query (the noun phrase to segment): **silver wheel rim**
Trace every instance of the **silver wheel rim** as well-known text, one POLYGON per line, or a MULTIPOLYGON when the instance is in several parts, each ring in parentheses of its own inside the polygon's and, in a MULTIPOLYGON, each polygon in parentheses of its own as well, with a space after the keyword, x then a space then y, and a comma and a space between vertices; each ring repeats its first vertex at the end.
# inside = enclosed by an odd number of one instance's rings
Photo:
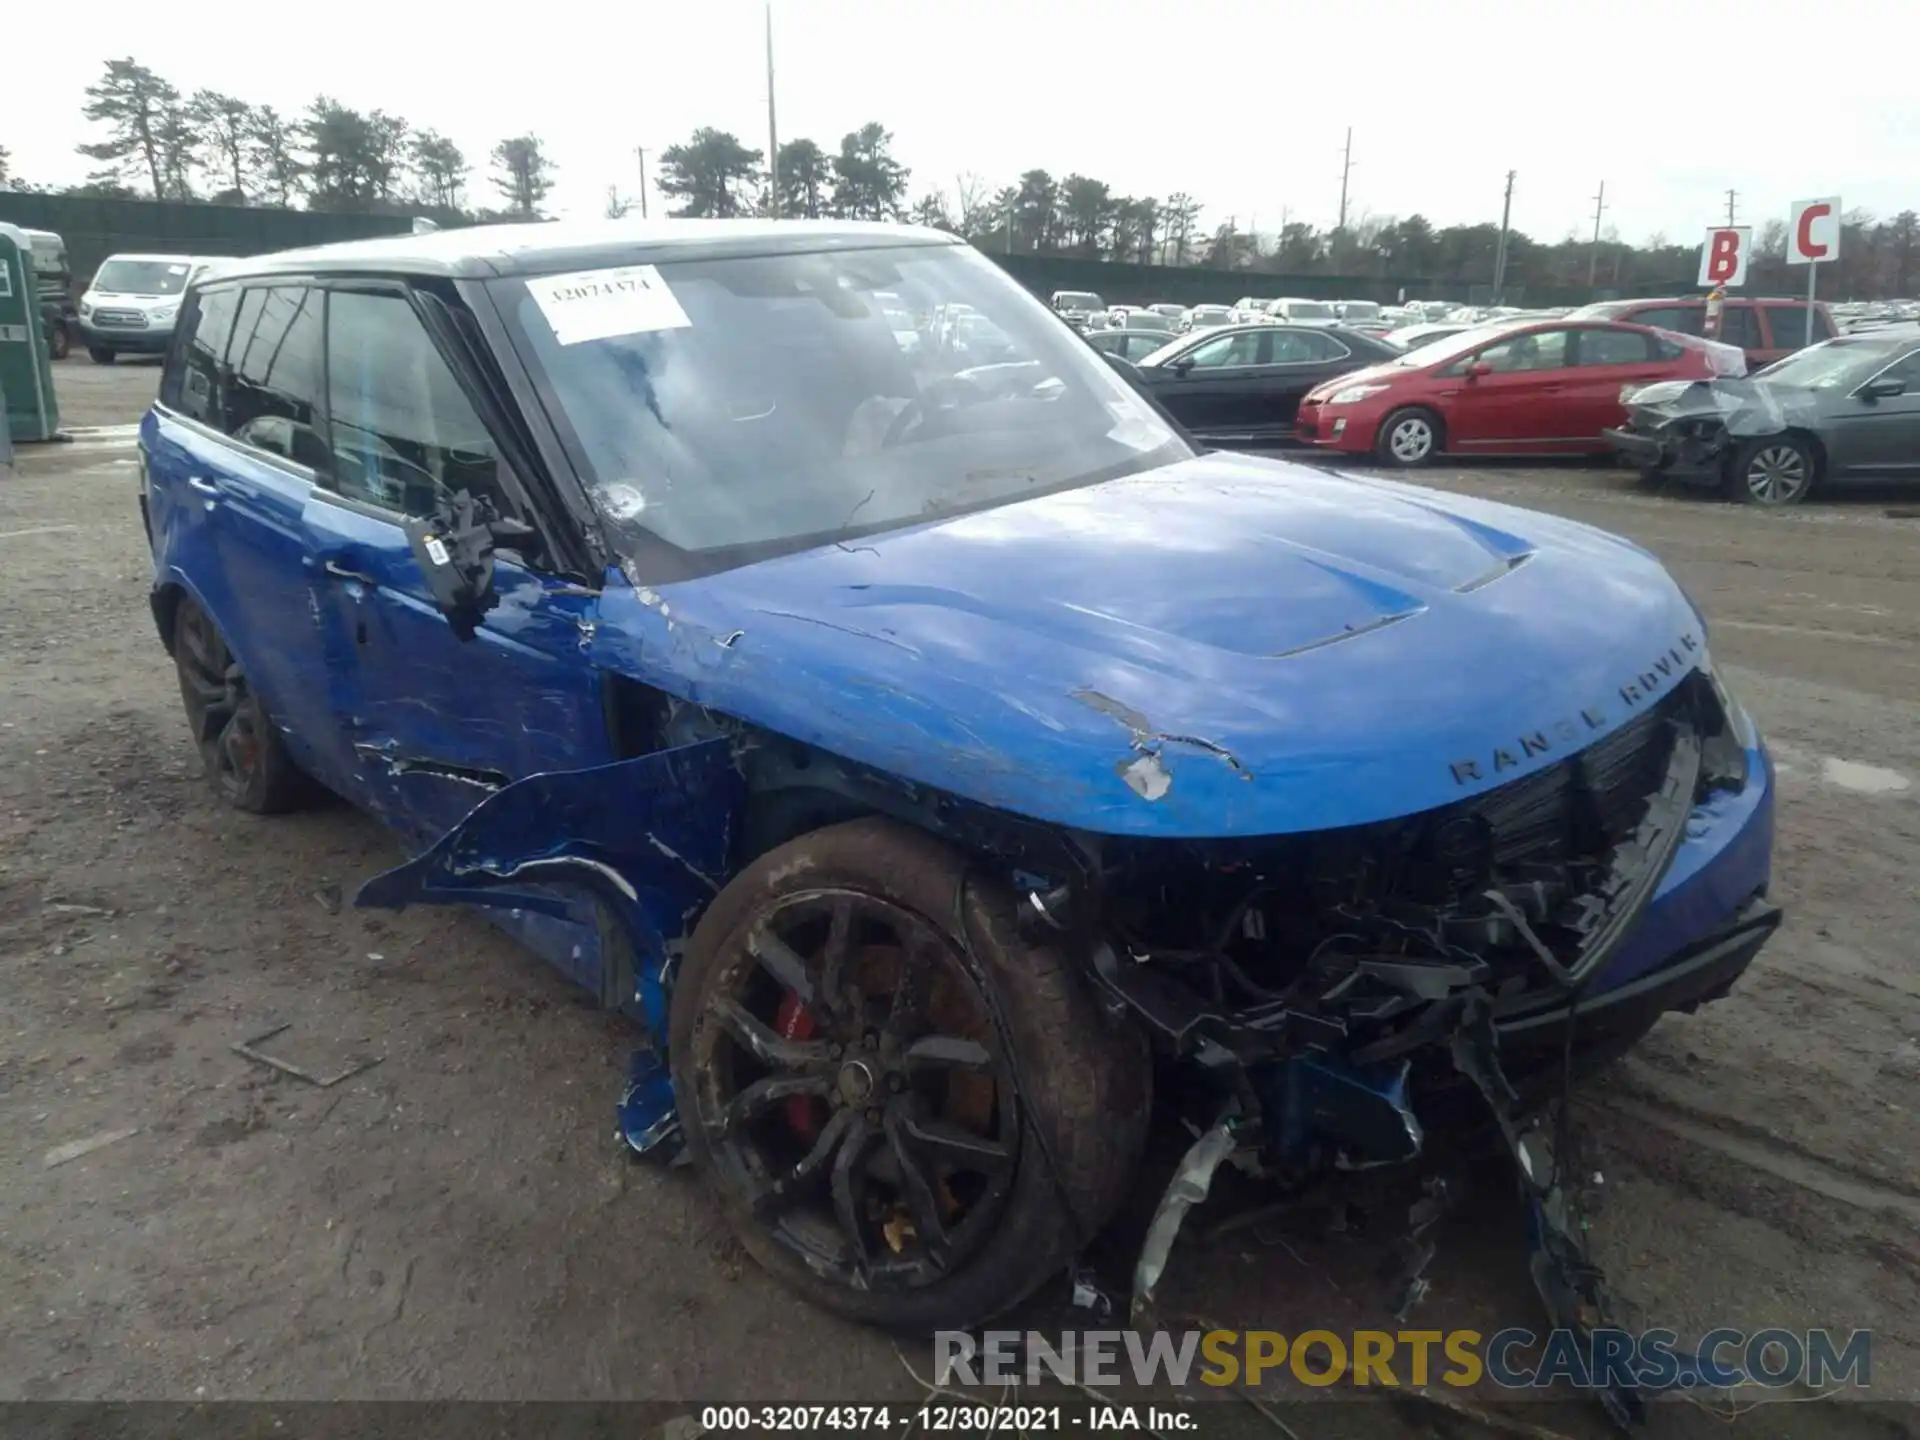
POLYGON ((1430 425, 1424 420, 1417 417, 1408 417, 1395 424, 1389 436, 1389 449, 1396 459, 1410 462, 1424 459, 1431 451, 1433 444, 1433 433, 1430 425))
POLYGON ((1805 455, 1793 445, 1770 445, 1755 454, 1747 469, 1745 482, 1752 497, 1763 504, 1776 505, 1788 503, 1798 498, 1804 491, 1808 482, 1808 464, 1805 455))

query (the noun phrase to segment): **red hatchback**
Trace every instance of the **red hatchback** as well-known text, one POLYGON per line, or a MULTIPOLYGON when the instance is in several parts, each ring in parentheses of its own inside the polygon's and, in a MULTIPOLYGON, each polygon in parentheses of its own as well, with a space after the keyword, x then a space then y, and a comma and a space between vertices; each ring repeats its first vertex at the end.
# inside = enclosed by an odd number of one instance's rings
POLYGON ((1296 437, 1321 449, 1371 454, 1398 466, 1422 465, 1437 456, 1610 453, 1602 432, 1624 422, 1623 393, 1654 381, 1705 379, 1746 373, 1745 357, 1737 348, 1634 324, 1557 320, 1474 329, 1318 386, 1300 403, 1296 437))

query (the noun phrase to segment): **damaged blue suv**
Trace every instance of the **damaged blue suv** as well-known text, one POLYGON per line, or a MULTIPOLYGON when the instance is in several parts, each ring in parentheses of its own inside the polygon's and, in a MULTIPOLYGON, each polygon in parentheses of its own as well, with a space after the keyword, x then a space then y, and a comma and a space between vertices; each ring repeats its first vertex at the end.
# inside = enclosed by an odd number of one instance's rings
POLYGON ((1149 1300, 1180 1218, 1225 1158, 1280 1180, 1433 1160, 1423 1124, 1463 1095, 1503 1133, 1533 1205, 1536 1277, 1556 1316, 1592 1318, 1593 1285, 1544 1117, 1565 1074, 1633 1044, 1661 1014, 1723 996, 1771 933, 1772 771, 1760 738, 1712 665, 1701 615, 1648 553, 1583 525, 1490 503, 1197 447, 1069 328, 974 249, 936 231, 852 223, 682 222, 481 228, 234 261, 190 288, 140 450, 156 619, 213 783, 239 809, 284 812, 324 786, 392 825, 414 857, 361 888, 360 905, 476 904, 646 1033, 620 1116, 635 1149, 692 1159, 748 1250, 812 1301, 890 1327, 968 1326, 1005 1310, 1075 1259, 1135 1182, 1157 1089, 1198 1135, 1143 1245, 1133 1298, 1149 1300))

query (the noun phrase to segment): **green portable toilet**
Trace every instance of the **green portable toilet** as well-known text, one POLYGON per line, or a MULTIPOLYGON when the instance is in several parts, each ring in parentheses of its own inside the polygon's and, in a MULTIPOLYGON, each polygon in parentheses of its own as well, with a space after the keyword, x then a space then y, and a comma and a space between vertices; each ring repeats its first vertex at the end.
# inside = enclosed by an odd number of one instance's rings
POLYGON ((8 435, 16 442, 54 439, 59 427, 50 356, 42 328, 39 293, 30 239, 20 228, 0 222, 0 395, 4 401, 8 435))

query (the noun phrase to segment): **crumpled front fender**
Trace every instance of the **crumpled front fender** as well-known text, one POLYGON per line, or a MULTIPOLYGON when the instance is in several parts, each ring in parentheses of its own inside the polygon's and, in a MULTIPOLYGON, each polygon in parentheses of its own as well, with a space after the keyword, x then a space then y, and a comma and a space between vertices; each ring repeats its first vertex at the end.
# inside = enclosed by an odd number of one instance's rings
POLYGON ((539 887, 578 885, 602 902, 626 931, 633 948, 637 995, 654 1036, 665 1040, 667 962, 731 873, 734 827, 745 789, 727 740, 713 739, 589 769, 529 775, 489 796, 424 853, 363 883, 355 897, 356 907, 398 910, 413 904, 473 904, 558 915, 564 908, 539 887))

